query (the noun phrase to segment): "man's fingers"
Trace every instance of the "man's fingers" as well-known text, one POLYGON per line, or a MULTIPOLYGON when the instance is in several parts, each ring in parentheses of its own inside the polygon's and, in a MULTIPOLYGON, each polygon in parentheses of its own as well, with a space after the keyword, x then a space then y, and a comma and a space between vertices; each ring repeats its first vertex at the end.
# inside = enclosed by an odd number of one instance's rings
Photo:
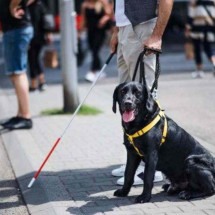
POLYGON ((154 48, 152 47, 144 46, 144 48, 146 51, 146 55, 149 55, 158 53, 162 53, 161 49, 154 48))

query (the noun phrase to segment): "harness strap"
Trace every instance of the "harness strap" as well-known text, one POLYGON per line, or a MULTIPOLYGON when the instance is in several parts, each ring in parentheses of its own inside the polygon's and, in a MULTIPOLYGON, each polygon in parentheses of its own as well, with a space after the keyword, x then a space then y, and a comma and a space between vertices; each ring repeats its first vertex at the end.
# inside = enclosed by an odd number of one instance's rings
POLYGON ((163 144, 165 142, 167 134, 167 121, 164 113, 161 109, 160 112, 158 114, 151 123, 150 123, 142 129, 131 135, 130 135, 126 133, 125 133, 128 138, 129 142, 132 144, 139 156, 143 157, 144 155, 140 153, 139 149, 135 146, 134 141, 133 139, 141 136, 149 131, 159 122, 161 118, 164 118, 164 127, 162 135, 161 144, 163 144))
POLYGON ((161 144, 163 144, 165 142, 167 134, 167 120, 165 116, 164 117, 164 127, 162 137, 161 144))
POLYGON ((144 85, 148 84, 146 83, 145 72, 145 68, 144 57, 147 51, 152 51, 156 56, 155 74, 155 78, 150 91, 151 93, 156 89, 158 88, 158 81, 160 73, 160 65, 159 56, 162 52, 161 50, 145 47, 144 46, 144 50, 139 54, 135 67, 132 79, 132 81, 136 81, 135 80, 137 73, 139 67, 139 83, 143 83, 144 85))

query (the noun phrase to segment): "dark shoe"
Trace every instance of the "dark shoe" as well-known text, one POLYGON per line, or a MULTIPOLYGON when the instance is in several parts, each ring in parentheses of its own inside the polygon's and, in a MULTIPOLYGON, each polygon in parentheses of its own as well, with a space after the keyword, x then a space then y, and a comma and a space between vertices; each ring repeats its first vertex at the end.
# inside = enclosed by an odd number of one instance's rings
POLYGON ((22 117, 16 117, 16 119, 10 122, 8 122, 5 126, 4 124, 4 128, 11 130, 18 129, 31 129, 33 125, 33 123, 31 119, 27 119, 22 117))
POLYGON ((38 88, 30 87, 29 88, 29 92, 35 92, 37 89, 38 88))
POLYGON ((41 91, 45 91, 47 89, 47 85, 45 83, 41 83, 40 85, 39 83, 39 90, 41 91))
POLYGON ((16 122, 19 117, 15 116, 17 117, 13 117, 3 121, 0 123, 3 127, 9 124, 14 123, 16 122))

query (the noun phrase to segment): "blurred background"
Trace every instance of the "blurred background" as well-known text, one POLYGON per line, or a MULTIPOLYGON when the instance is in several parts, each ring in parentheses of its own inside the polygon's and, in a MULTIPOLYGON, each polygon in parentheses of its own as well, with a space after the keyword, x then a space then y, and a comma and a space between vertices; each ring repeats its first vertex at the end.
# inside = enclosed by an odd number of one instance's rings
MULTIPOLYGON (((192 72, 195 68, 194 61, 186 59, 184 48, 185 41, 184 32, 184 27, 186 22, 187 12, 187 8, 188 0, 175 0, 173 10, 167 27, 163 39, 163 52, 160 58, 161 62, 161 74, 192 72)), ((43 0, 50 12, 54 15, 55 27, 53 39, 55 43, 51 45, 57 50, 59 63, 57 68, 46 68, 45 73, 48 84, 50 84, 61 81, 62 77, 60 74, 61 70, 61 56, 60 51, 61 47, 60 45, 61 39, 60 28, 61 18, 60 13, 60 9, 59 5, 61 0, 43 0)), ((86 73, 89 69, 91 61, 91 57, 88 49, 86 40, 86 36, 82 32, 81 39, 82 51, 84 54, 84 56, 77 68, 78 74, 78 81, 80 82, 85 81, 84 77, 86 73)), ((111 61, 106 70, 107 78, 117 78, 116 63, 116 59, 115 58, 111 61)), ((111 32, 109 32, 107 38, 103 47, 100 53, 102 59, 104 64, 106 59, 110 52, 109 45, 109 41, 111 32)), ((76 26, 78 31, 78 26, 81 19, 80 11, 83 0, 73 0, 74 4, 74 9, 76 13, 76 26)), ((0 69, 3 70, 4 68, 4 60, 2 54, 2 39, 0 35, 0 69)), ((204 71, 209 71, 213 68, 204 55, 204 71)), ((42 63, 43 54, 41 54, 41 61, 42 63)), ((79 62, 79 59, 76 60, 79 62)))

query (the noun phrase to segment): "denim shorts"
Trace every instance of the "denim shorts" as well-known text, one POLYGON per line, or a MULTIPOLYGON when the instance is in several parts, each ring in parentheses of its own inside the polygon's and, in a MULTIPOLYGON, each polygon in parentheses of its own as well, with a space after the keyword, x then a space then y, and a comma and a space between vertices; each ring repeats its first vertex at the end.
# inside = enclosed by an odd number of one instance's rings
POLYGON ((33 36, 33 28, 30 26, 26 27, 25 27, 7 31, 3 34, 3 42, 4 52, 6 71, 6 75, 18 74, 25 73, 27 69, 27 58, 29 44, 33 36))

